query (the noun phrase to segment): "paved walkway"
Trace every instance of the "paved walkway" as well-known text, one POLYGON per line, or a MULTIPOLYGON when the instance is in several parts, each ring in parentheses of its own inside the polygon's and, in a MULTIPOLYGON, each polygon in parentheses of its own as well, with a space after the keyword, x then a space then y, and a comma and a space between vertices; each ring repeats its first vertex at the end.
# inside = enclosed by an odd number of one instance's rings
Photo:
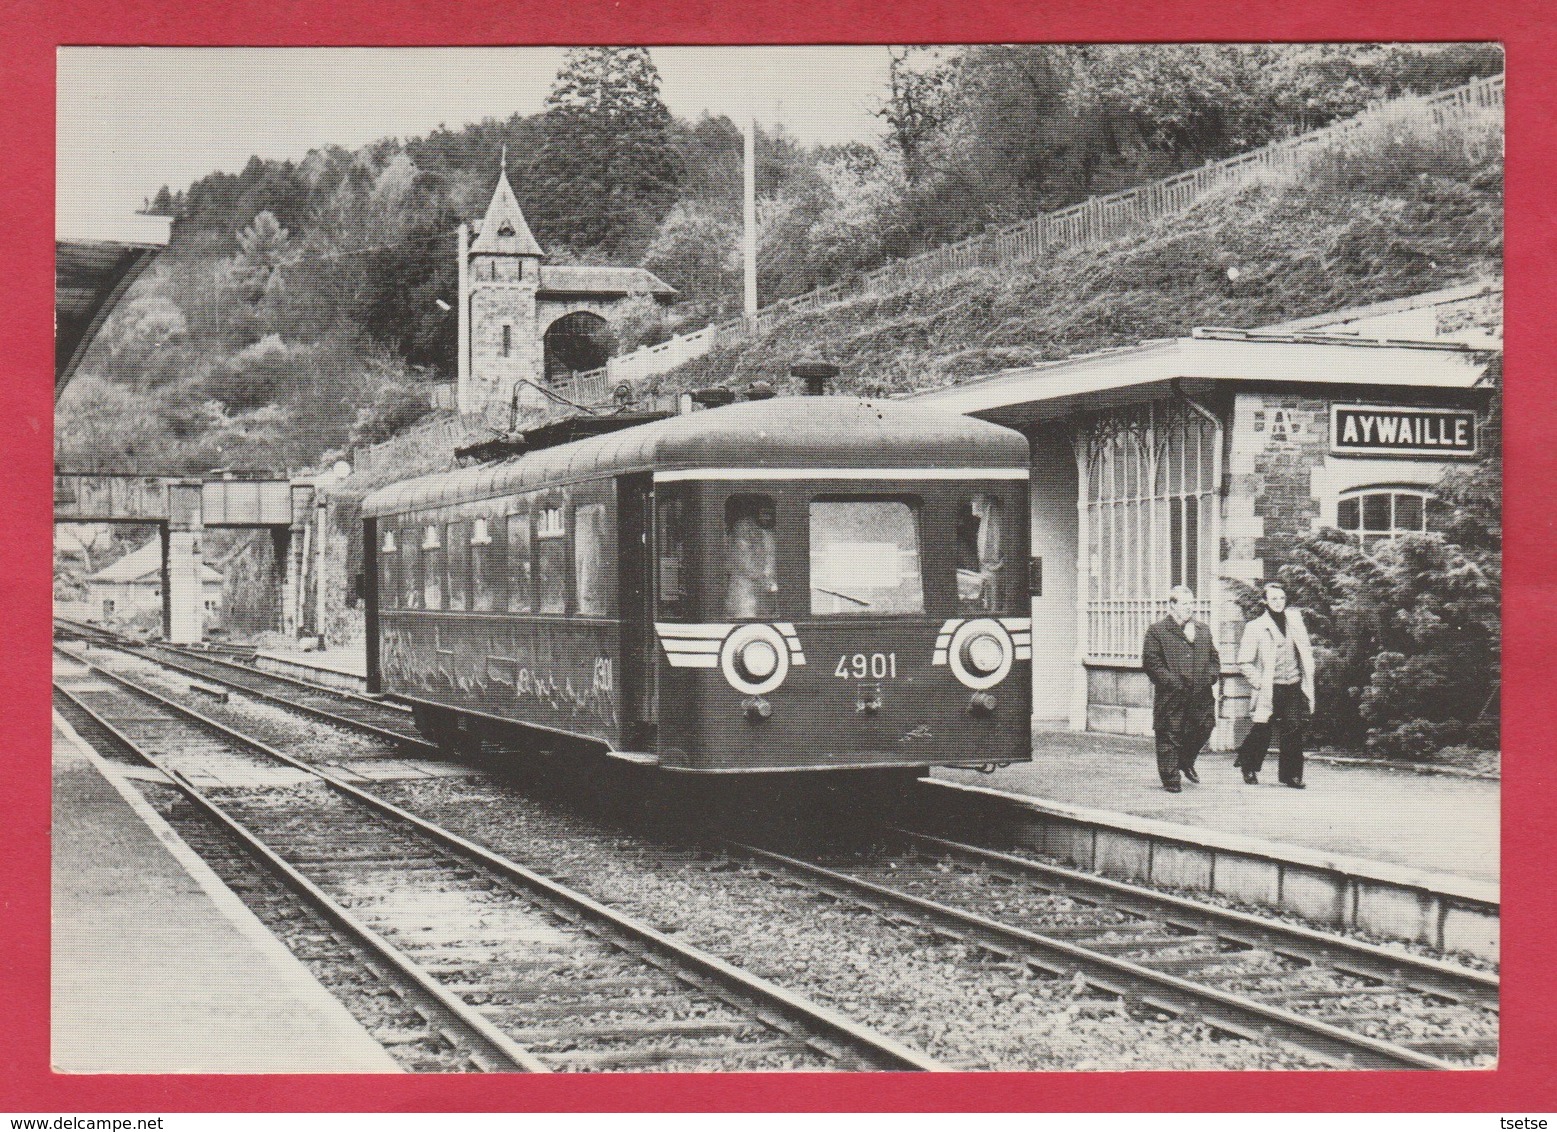
POLYGON ((52 841, 52 1065, 61 1073, 230 1073, 391 1072, 398 1067, 361 1026, 268 931, 118 774, 57 722, 54 734, 52 841))
POLYGON ((1310 761, 1305 771, 1306 791, 1289 790, 1275 782, 1275 752, 1269 756, 1259 787, 1244 785, 1229 753, 1205 753, 1198 761, 1202 784, 1185 783, 1183 793, 1175 795, 1161 789, 1151 740, 1089 733, 1041 732, 1034 736, 1034 762, 983 775, 972 771, 937 769, 935 777, 1038 798, 1309 848, 1418 870, 1493 882, 1499 881, 1500 785, 1495 781, 1428 775, 1369 766, 1346 766, 1310 761))

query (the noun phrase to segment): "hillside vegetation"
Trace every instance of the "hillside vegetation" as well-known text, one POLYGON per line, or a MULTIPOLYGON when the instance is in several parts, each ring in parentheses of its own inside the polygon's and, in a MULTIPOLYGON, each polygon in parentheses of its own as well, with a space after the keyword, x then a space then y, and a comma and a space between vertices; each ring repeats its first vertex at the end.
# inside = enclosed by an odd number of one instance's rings
POLYGON ((840 389, 890 393, 934 387, 973 375, 1186 333, 1195 326, 1256 327, 1501 275, 1503 195, 1501 131, 1489 122, 1453 131, 1370 137, 1317 162, 1306 177, 1287 185, 1268 184, 1206 200, 1190 211, 1109 243, 1003 269, 978 269, 947 279, 939 286, 884 296, 863 296, 795 319, 737 348, 718 351, 662 376, 656 389, 667 392, 760 379, 785 384, 790 363, 819 356, 841 366, 840 389))
MULTIPOLYGON (((300 161, 250 160, 245 168, 155 192, 146 210, 175 218, 172 242, 109 318, 57 408, 56 460, 72 468, 196 472, 218 468, 302 468, 400 433, 430 412, 428 388, 455 376, 456 226, 483 214, 504 156, 527 217, 550 262, 643 264, 680 291, 668 315, 645 297, 643 317, 617 321, 619 353, 733 315, 742 307, 742 136, 726 117, 677 120, 664 105, 651 53, 639 47, 570 50, 541 113, 438 128, 423 138, 385 139, 351 152, 324 139, 300 161)), ((1489 44, 997 46, 896 50, 877 107, 882 135, 873 143, 807 147, 775 126, 756 138, 759 294, 769 304, 957 239, 1314 128, 1403 93, 1439 90, 1503 69, 1501 50, 1489 44)), ((672 381, 783 369, 801 345, 826 342, 857 380, 910 385, 1216 321, 1240 323, 1459 278, 1495 260, 1493 191, 1453 169, 1428 168, 1429 184, 1345 186, 1345 204, 1270 197, 1209 206, 1105 253, 1065 256, 1032 270, 967 279, 936 293, 844 307, 672 381), (1246 273, 1230 293, 1220 272, 1236 261, 1246 273), (1456 209, 1475 214, 1463 232, 1449 232, 1456 209)))

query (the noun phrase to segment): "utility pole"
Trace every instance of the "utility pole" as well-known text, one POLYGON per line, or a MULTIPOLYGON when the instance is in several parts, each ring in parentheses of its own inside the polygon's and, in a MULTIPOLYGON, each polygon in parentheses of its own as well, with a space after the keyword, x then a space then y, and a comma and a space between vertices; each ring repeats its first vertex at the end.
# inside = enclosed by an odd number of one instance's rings
POLYGON ((744 140, 744 264, 745 270, 744 313, 749 320, 757 314, 757 233, 755 199, 755 115, 749 115, 745 123, 744 140))

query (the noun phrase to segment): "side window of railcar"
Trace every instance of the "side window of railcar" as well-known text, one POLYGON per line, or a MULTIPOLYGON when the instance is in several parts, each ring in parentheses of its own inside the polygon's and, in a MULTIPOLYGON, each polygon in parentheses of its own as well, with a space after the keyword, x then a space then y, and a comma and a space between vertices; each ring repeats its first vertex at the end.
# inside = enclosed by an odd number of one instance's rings
POLYGON ((446 550, 447 580, 447 606, 450 610, 463 611, 469 607, 468 580, 470 569, 470 522, 457 522, 447 526, 448 544, 446 550))
POLYGON ((537 545, 537 606, 540 613, 566 613, 567 570, 565 512, 563 507, 544 506, 539 511, 536 531, 537 545))
POLYGON ((401 594, 399 588, 400 583, 396 568, 399 561, 396 531, 391 527, 385 527, 378 554, 379 576, 378 592, 380 608, 396 609, 400 604, 401 594))
POLYGON ((778 582, 774 500, 768 495, 739 494, 729 497, 725 506, 725 552, 728 580, 725 592, 725 615, 737 618, 771 618, 777 614, 778 582))
POLYGON ((960 501, 956 523, 956 575, 959 613, 991 612, 1000 608, 1005 597, 1006 562, 1003 542, 1004 525, 1000 498, 986 493, 976 493, 960 501))
POLYGON ((403 558, 402 577, 403 609, 417 609, 422 607, 421 550, 423 531, 420 527, 405 527, 400 532, 400 552, 403 558))
POLYGON ((810 601, 812 614, 877 616, 924 613, 919 512, 918 499, 836 496, 815 498, 810 505, 810 601))
POLYGON ((500 580, 496 573, 496 563, 499 559, 492 534, 493 524, 489 518, 481 517, 474 520, 471 526, 470 548, 471 608, 477 612, 494 611, 499 605, 498 584, 500 580))
POLYGON ((608 613, 609 601, 607 516, 605 503, 588 503, 577 506, 574 511, 574 560, 577 612, 582 615, 599 616, 608 613))
POLYGON ((508 609, 514 612, 529 612, 532 608, 532 560, 531 521, 528 511, 508 515, 506 522, 508 561, 509 592, 508 609))
POLYGON ((424 580, 423 594, 425 608, 429 610, 439 610, 443 608, 444 541, 441 526, 434 524, 425 528, 422 545, 422 557, 424 580))
POLYGON ((659 492, 656 511, 656 575, 659 616, 676 619, 692 616, 692 600, 688 572, 688 542, 694 520, 687 500, 675 494, 659 492))

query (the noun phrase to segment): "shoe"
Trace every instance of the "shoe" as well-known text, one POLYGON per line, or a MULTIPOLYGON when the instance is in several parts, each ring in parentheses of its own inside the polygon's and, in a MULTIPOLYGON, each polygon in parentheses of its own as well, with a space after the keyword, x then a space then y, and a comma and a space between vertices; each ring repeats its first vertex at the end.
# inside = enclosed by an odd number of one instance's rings
POLYGON ((1243 769, 1242 774, 1243 780, 1246 784, 1253 785, 1258 785, 1258 780, 1257 773, 1248 769, 1243 769))
POLYGON ((1182 785, 1176 784, 1167 784, 1163 787, 1167 792, 1174 793, 1178 793, 1182 792, 1182 785))
POLYGON ((1282 784, 1290 788, 1297 789, 1306 789, 1305 783, 1300 779, 1283 779, 1282 784))
POLYGON ((1200 779, 1195 769, 1191 767, 1180 767, 1181 773, 1185 779, 1192 783, 1199 784, 1200 779))

